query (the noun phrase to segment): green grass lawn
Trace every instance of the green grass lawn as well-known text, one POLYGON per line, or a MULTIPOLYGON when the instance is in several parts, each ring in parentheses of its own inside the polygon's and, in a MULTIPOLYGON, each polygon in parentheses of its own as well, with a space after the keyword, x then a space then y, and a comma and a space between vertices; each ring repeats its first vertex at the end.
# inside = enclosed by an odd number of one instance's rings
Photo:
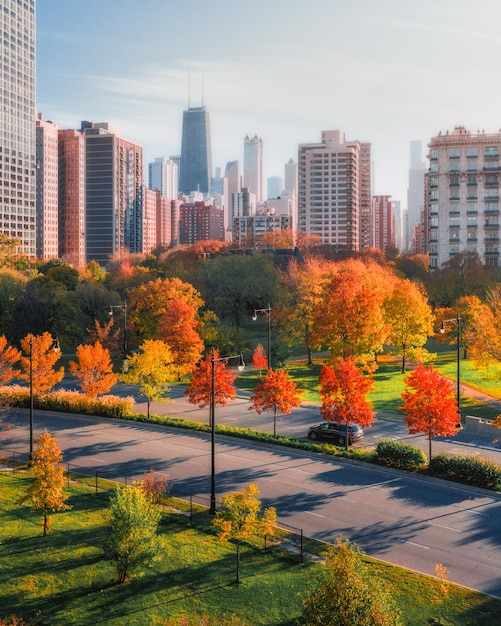
MULTIPOLYGON (((72 484, 70 491, 71 510, 53 514, 52 530, 45 539, 41 532, 41 516, 16 503, 27 486, 27 476, 2 472, 0 479, 0 617, 14 614, 41 624, 70 626, 83 624, 124 625, 163 624, 166 619, 196 613, 219 616, 235 614, 255 625, 293 626, 301 623, 301 596, 318 578, 323 566, 309 558, 300 566, 297 555, 277 545, 266 551, 262 551, 262 540, 244 546, 241 565, 242 584, 235 585, 235 546, 220 542, 210 530, 207 512, 197 512, 191 526, 187 517, 171 510, 165 512, 160 531, 164 544, 161 560, 125 585, 115 585, 115 569, 103 556, 102 545, 107 514, 107 499, 72 484)), ((392 591, 404 615, 404 623, 409 626, 426 624, 430 618, 441 615, 456 625, 495 626, 501 611, 501 601, 449 584, 448 594, 444 599, 433 579, 366 558, 371 569, 392 591)), ((324 545, 308 540, 304 543, 310 554, 322 552, 324 545)))

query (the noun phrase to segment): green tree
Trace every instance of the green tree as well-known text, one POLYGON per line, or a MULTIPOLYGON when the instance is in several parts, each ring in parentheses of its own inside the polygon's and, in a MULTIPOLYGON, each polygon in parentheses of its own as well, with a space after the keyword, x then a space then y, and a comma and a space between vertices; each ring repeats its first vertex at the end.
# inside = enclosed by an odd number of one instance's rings
POLYGON ((249 484, 243 491, 226 494, 221 500, 221 507, 217 512, 213 521, 213 525, 222 541, 232 540, 236 541, 236 582, 240 583, 240 542, 259 533, 269 537, 275 533, 276 521, 276 511, 274 507, 267 507, 261 515, 261 502, 257 497, 259 490, 255 484, 249 484))
POLYGON ((122 375, 122 379, 129 384, 139 385, 139 391, 147 400, 147 413, 150 417, 150 404, 151 400, 164 401, 166 395, 170 389, 170 384, 177 379, 177 371, 171 350, 167 344, 159 340, 146 340, 141 344, 139 352, 133 354, 128 360, 128 371, 122 375))
POLYGON ((306 624, 320 626, 398 626, 402 624, 399 612, 392 599, 375 576, 371 575, 370 570, 364 562, 363 555, 357 545, 338 537, 335 547, 331 546, 327 552, 326 566, 322 581, 318 587, 308 593, 303 601, 303 616, 306 624))
POLYGON ((162 545, 161 541, 157 534, 158 525, 161 518, 160 508, 152 503, 145 493, 139 488, 132 486, 118 487, 110 502, 111 516, 108 531, 108 538, 105 544, 105 551, 109 559, 115 561, 118 583, 125 583, 133 572, 139 570, 142 566, 150 564, 159 558, 162 545))
POLYGON ((22 498, 21 502, 30 502, 34 511, 41 510, 43 514, 43 535, 45 536, 49 533, 51 526, 49 511, 65 510, 71 508, 64 503, 67 497, 63 489, 65 482, 64 469, 61 463, 63 454, 56 441, 49 433, 45 432, 34 441, 37 445, 33 453, 32 468, 34 479, 27 492, 26 496, 22 498))
POLYGON ((393 353, 402 356, 402 373, 405 372, 407 359, 422 362, 429 355, 423 347, 429 337, 433 332, 433 316, 431 308, 428 304, 427 297, 418 284, 408 280, 398 280, 395 285, 391 296, 385 301, 384 309, 389 331, 388 341, 391 345, 390 349, 393 353))
POLYGON ((277 434, 276 428, 277 414, 278 410, 284 414, 289 414, 293 408, 301 407, 301 395, 304 391, 297 388, 296 384, 290 376, 285 370, 276 370, 268 369, 266 377, 258 382, 253 391, 250 400, 251 405, 248 410, 254 410, 259 414, 265 411, 273 410, 274 420, 273 435, 277 434))

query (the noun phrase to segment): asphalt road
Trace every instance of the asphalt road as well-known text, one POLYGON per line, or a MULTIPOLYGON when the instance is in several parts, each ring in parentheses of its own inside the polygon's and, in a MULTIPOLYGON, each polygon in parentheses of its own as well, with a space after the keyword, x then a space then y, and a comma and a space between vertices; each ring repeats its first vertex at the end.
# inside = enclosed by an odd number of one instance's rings
MULTIPOLYGON (((226 492, 239 489, 251 482, 258 484, 264 504, 276 506, 280 522, 303 530, 306 535, 331 543, 340 533, 358 544, 371 556, 421 572, 433 574, 436 563, 441 563, 449 569, 449 580, 501 598, 501 498, 487 492, 462 488, 451 483, 423 479, 370 466, 274 447, 261 446, 218 436, 216 448, 216 485, 218 498, 226 492)), ((210 489, 210 437, 203 433, 191 434, 180 430, 51 413, 35 412, 35 433, 48 429, 57 439, 65 454, 65 461, 93 471, 107 472, 117 477, 139 478, 150 468, 167 473, 176 490, 206 499, 210 489)), ((11 415, 12 428, 3 435, 3 449, 26 451, 28 436, 28 411, 18 410, 11 415)))

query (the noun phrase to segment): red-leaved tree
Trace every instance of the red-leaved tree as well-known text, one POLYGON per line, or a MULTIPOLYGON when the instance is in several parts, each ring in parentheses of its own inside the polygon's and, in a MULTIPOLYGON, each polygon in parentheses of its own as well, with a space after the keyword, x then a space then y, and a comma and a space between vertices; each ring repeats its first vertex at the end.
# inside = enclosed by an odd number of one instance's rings
POLYGON ((301 395, 305 390, 298 389, 295 383, 288 373, 284 370, 275 370, 269 369, 266 377, 259 382, 255 387, 251 396, 249 410, 255 409, 259 415, 265 411, 274 410, 274 428, 273 433, 276 437, 276 427, 277 409, 284 414, 289 414, 293 408, 298 408, 301 404, 301 395))
POLYGON ((225 406, 229 400, 236 398, 236 390, 233 383, 237 376, 232 371, 227 369, 227 360, 219 358, 219 352, 214 350, 204 359, 198 364, 184 393, 188 398, 189 402, 196 405, 200 408, 204 408, 210 405, 211 401, 212 385, 212 367, 214 367, 214 405, 225 406))
MULTIPOLYGON (((320 388, 320 395, 322 402, 320 413, 325 421, 332 421, 348 425, 352 423, 364 427, 368 427, 372 425, 374 418, 371 402, 365 397, 375 384, 371 376, 365 375, 359 370, 352 359, 337 359, 332 366, 324 365, 319 376, 320 388)), ((348 445, 348 437, 346 437, 346 448, 348 445)))
POLYGON ((252 361, 255 368, 259 370, 259 376, 261 376, 261 370, 268 367, 268 360, 263 347, 259 342, 256 347, 253 354, 252 361))
POLYGON ((456 434, 460 417, 458 413, 457 400, 454 396, 454 391, 452 383, 440 375, 432 366, 426 367, 421 364, 405 379, 406 389, 402 394, 403 404, 400 408, 407 415, 404 419, 408 426, 410 434, 422 433, 428 435, 429 441, 429 458, 431 458, 431 440, 438 436, 447 436, 456 434))

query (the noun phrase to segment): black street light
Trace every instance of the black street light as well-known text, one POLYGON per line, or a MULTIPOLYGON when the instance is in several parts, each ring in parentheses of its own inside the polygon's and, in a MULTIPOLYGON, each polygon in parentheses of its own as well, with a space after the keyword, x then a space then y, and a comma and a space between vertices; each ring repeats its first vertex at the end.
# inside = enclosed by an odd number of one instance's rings
POLYGON ((214 516, 216 513, 216 501, 215 466, 215 389, 216 385, 215 368, 215 362, 227 362, 231 359, 239 358, 238 370, 242 372, 245 368, 245 365, 242 354, 220 358, 216 358, 214 350, 213 349, 211 359, 211 385, 210 408, 211 440, 211 485, 210 504, 209 515, 214 516))
POLYGON ((258 313, 261 313, 267 316, 267 351, 268 365, 268 369, 272 369, 271 350, 271 308, 269 303, 267 308, 254 309, 254 314, 252 318, 255 322, 258 318, 258 313))
POLYGON ((113 314, 113 309, 119 309, 123 314, 123 355, 124 359, 123 364, 123 371, 126 373, 128 369, 128 363, 127 359, 128 349, 127 324, 127 302, 125 301, 120 305, 110 305, 109 314, 111 317, 113 314))
POLYGON ((456 338, 457 360, 457 368, 456 383, 457 387, 456 391, 457 397, 457 408, 459 420, 458 426, 462 425, 461 424, 461 407, 460 384, 460 351, 461 347, 460 342, 461 318, 458 310, 455 318, 446 320, 442 320, 439 330, 440 334, 445 334, 446 330, 445 324, 454 324, 456 327, 456 338))
MULTIPOLYGON (((29 391, 30 395, 29 418, 29 462, 31 465, 33 458, 33 433, 34 411, 33 375, 33 335, 30 334, 29 343, 29 391)), ((53 347, 54 351, 59 352, 60 348, 58 337, 53 340, 53 347)))

